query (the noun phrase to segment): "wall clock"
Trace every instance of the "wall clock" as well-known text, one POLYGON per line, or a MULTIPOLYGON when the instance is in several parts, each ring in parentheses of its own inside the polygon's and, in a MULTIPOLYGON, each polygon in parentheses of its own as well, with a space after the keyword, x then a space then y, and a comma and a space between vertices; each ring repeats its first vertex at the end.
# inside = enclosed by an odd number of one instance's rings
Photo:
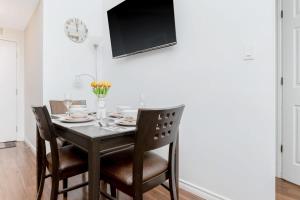
POLYGON ((85 41, 87 37, 88 33, 88 29, 84 22, 81 20, 77 18, 74 18, 67 20, 65 24, 65 33, 70 40, 77 43, 81 43, 85 41))

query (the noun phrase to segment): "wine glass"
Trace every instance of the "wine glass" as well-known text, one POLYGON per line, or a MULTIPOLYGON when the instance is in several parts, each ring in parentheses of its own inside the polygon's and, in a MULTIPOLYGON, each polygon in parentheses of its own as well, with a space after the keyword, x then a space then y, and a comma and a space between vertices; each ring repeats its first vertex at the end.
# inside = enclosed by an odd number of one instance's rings
POLYGON ((67 116, 71 117, 70 116, 70 108, 72 104, 72 99, 71 94, 67 93, 66 93, 64 97, 64 103, 67 109, 67 113, 66 111, 67 116))
POLYGON ((145 95, 142 93, 140 93, 139 98, 139 108, 144 108, 145 106, 145 95))

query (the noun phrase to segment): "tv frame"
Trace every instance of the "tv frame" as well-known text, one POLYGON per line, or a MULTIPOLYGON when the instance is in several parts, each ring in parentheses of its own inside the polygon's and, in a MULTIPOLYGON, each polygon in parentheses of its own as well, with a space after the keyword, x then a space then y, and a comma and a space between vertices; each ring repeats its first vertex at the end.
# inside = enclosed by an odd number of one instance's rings
MULTIPOLYGON (((116 56, 113 55, 113 49, 111 39, 110 27, 109 28, 110 42, 111 43, 112 55, 113 59, 123 58, 126 57, 130 56, 147 52, 155 50, 164 48, 173 46, 177 44, 177 32, 176 25, 175 12, 175 8, 173 7, 174 18, 174 22, 175 38, 175 42, 168 43, 157 46, 136 51, 129 53, 124 54, 116 56)), ((109 25, 110 26, 109 21, 108 13, 114 8, 119 5, 119 4, 109 10, 107 11, 108 27, 109 25)), ((174 6, 174 4, 174 0, 173 0, 173 4, 174 6)), ((124 0, 126 1, 128 0, 124 0)))

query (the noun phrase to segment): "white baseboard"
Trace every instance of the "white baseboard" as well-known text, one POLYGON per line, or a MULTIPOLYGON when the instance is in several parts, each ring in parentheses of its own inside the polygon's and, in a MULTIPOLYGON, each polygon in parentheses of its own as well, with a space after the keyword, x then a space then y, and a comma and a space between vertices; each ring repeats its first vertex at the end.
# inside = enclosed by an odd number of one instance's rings
POLYGON ((17 135, 17 139, 15 139, 19 142, 23 142, 24 140, 24 134, 19 134, 19 132, 17 135))
POLYGON ((24 140, 25 144, 29 146, 33 153, 36 154, 36 149, 31 143, 28 139, 25 138, 24 140))
POLYGON ((195 185, 184 180, 180 179, 180 188, 195 195, 205 199, 208 200, 231 200, 231 199, 224 197, 206 189, 195 185))

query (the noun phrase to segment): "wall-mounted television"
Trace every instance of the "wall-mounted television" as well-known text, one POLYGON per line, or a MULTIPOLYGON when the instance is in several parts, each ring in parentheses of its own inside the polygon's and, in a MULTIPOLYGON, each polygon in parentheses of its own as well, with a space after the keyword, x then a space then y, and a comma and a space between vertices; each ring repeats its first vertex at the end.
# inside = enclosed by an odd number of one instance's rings
POLYGON ((171 46, 177 44, 174 12, 174 5, 173 0, 126 0, 107 12, 108 18, 112 51, 112 54, 114 58, 124 57, 130 55, 165 47, 171 46))

